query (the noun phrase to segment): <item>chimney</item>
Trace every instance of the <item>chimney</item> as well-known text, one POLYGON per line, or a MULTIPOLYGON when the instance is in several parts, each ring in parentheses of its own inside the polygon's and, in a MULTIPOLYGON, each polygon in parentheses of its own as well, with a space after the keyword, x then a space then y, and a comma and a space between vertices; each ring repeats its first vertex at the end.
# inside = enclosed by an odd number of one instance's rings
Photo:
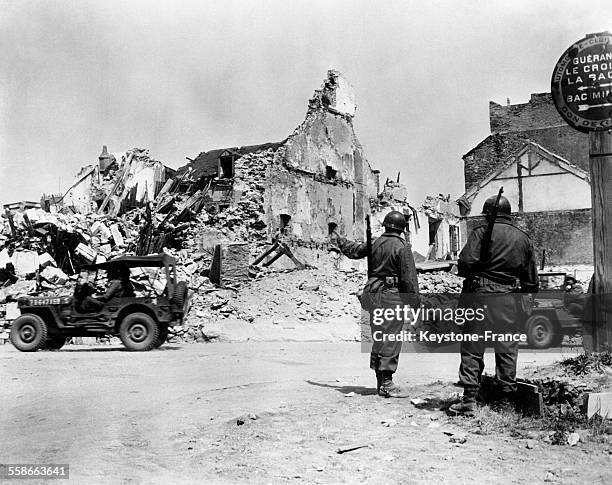
POLYGON ((99 157, 99 163, 100 171, 102 172, 106 172, 112 163, 115 161, 113 156, 112 155, 108 153, 106 144, 102 147, 102 152, 99 157))

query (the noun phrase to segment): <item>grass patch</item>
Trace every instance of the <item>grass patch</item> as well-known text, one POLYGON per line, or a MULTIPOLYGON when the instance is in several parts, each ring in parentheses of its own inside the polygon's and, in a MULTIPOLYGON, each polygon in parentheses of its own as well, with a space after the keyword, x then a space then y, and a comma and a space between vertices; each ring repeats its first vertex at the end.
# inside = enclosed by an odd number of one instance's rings
POLYGON ((503 433, 519 438, 530 437, 534 431, 539 431, 541 428, 541 420, 531 417, 523 415, 510 406, 486 406, 479 406, 473 417, 467 418, 467 423, 473 433, 483 435, 487 435, 503 433))

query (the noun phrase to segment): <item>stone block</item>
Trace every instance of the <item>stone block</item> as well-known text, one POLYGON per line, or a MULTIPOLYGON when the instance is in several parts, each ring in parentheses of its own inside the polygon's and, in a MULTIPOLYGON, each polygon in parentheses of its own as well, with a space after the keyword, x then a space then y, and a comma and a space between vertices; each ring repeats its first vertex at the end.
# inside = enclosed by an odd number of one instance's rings
POLYGON ((587 396, 587 418, 590 418, 597 414, 603 418, 612 419, 612 392, 604 392, 602 393, 589 393, 587 396))

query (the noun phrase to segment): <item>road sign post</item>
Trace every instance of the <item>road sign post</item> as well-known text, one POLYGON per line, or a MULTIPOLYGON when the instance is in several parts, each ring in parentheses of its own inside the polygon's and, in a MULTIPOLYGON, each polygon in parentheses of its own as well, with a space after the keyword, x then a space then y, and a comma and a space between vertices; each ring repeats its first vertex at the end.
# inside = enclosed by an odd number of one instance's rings
POLYGON ((612 34, 607 32, 588 35, 568 48, 558 61, 553 72, 551 83, 551 92, 557 109, 563 118, 573 127, 581 131, 589 132, 589 147, 593 233, 594 277, 593 284, 592 327, 593 350, 597 351, 612 350, 612 84, 612 34))
POLYGON ((612 295, 612 133, 608 130, 589 133, 592 213, 593 231, 594 277, 593 283, 594 302, 592 306, 594 313, 592 317, 593 325, 592 331, 593 349, 599 352, 610 349, 612 342, 612 308, 610 304, 610 299, 612 295))

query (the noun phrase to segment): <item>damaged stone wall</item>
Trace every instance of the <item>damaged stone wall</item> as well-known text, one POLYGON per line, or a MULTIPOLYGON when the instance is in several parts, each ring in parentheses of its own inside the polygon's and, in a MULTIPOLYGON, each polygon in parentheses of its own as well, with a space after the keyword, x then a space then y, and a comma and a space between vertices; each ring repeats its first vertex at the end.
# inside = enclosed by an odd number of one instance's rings
POLYGON ((309 241, 326 241, 328 233, 328 220, 332 218, 338 221, 340 232, 355 236, 356 215, 354 210, 353 191, 350 185, 337 185, 320 182, 310 177, 287 170, 275 169, 271 167, 269 180, 271 188, 267 194, 269 211, 266 216, 270 227, 280 227, 283 216, 287 215, 291 217, 289 224, 289 232, 296 238, 309 241))
POLYGON ((211 217, 210 221, 220 229, 224 229, 227 236, 233 236, 234 240, 259 241, 268 239, 269 233, 264 212, 264 194, 268 186, 267 171, 272 162, 275 151, 272 147, 264 150, 248 153, 235 161, 235 177, 233 183, 233 192, 230 206, 211 217))
POLYGON ((328 71, 328 76, 321 89, 317 90, 310 101, 306 119, 276 152, 268 173, 268 188, 265 206, 267 223, 273 233, 281 226, 281 213, 290 216, 291 231, 298 237, 314 241, 322 241, 327 238, 330 219, 335 220, 343 233, 352 238, 364 238, 364 218, 370 211, 370 199, 376 197, 377 187, 376 174, 372 171, 354 131, 352 120, 355 112, 354 95, 351 87, 338 71, 328 71))

